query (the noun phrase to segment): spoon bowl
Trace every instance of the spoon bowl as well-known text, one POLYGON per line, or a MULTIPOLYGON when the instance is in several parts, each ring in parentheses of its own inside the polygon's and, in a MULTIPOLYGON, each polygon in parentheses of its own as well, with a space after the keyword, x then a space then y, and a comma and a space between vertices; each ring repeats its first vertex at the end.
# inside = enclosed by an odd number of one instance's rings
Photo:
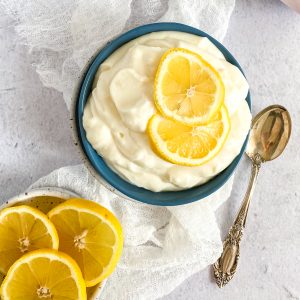
POLYGON ((291 132, 291 119, 289 113, 283 106, 277 105, 273 105, 268 107, 263 110, 253 119, 252 126, 249 137, 249 141, 248 146, 246 152, 249 157, 253 160, 257 154, 258 154, 263 162, 272 160, 278 157, 282 153, 286 146, 289 140, 291 132))

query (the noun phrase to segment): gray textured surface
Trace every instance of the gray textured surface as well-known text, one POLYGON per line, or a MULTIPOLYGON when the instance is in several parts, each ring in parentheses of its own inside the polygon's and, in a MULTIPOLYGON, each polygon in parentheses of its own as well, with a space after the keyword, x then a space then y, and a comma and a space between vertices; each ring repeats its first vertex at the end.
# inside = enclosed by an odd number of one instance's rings
POLYGON ((12 22, 8 17, 4 16, 0 10, 0 125, 0 186, 0 199, 5 199, 22 191, 41 176, 45 175, 54 169, 71 164, 78 164, 80 160, 72 143, 71 135, 68 122, 68 112, 60 93, 43 87, 34 69, 30 64, 26 49, 15 42, 15 35, 12 22))
MULTIPOLYGON (((238 0, 224 44, 234 55, 243 67, 251 87, 254 114, 265 106, 275 103, 283 104, 291 111, 293 126, 291 141, 285 153, 278 160, 263 166, 250 210, 238 272, 232 282, 222 290, 218 289, 212 279, 210 267, 189 279, 163 300, 198 299, 300 299, 299 275, 300 267, 300 153, 299 149, 300 131, 299 121, 300 117, 300 16, 287 8, 277 0, 238 0)), ((71 134, 68 125, 68 113, 60 94, 52 90, 43 87, 29 61, 25 49, 14 42, 15 35, 12 26, 12 22, 0 13, 0 183, 0 201, 19 193, 38 178, 61 166, 80 163, 79 157, 72 143, 71 134)), ((220 224, 224 235, 228 229, 244 193, 250 171, 248 161, 244 159, 238 170, 231 199, 220 210, 218 214, 228 216, 227 221, 220 224)))

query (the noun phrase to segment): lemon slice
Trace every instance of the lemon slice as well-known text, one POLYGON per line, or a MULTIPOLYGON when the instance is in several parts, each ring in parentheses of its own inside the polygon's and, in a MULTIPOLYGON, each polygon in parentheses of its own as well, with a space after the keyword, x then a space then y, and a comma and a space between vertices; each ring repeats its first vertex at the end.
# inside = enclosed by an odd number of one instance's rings
POLYGON ((220 108, 224 100, 224 85, 218 72, 198 54, 183 48, 171 48, 163 55, 159 64, 155 79, 154 88, 154 97, 155 103, 158 109, 164 116, 189 125, 196 125, 208 123, 214 116, 220 108))
POLYGON ((49 248, 58 249, 59 243, 57 232, 54 226, 47 217, 43 213, 36 209, 23 205, 22 206, 12 207, 4 209, 0 212, 0 272, 6 274, 11 265, 18 259, 27 252, 43 248, 49 248))
POLYGON ((26 254, 16 261, 9 270, 1 286, 1 290, 0 291, 2 300, 27 300, 31 299, 34 300, 43 299, 60 300, 64 299, 75 300, 87 300, 85 283, 80 270, 77 264, 72 258, 65 254, 55 250, 45 249, 41 249, 26 254))
POLYGON ((209 161, 215 157, 222 148, 228 136, 230 129, 230 121, 227 110, 223 105, 220 110, 214 118, 209 124, 192 127, 163 117, 157 114, 150 119, 148 125, 148 133, 155 152, 164 159, 175 164, 189 166, 199 166, 209 161))
POLYGON ((121 225, 113 214, 105 208, 95 202, 82 199, 71 199, 56 207, 47 214, 56 227, 60 240, 60 250, 70 255, 78 264, 81 270, 87 286, 93 286, 100 282, 112 273, 120 257, 123 245, 123 238, 121 225))

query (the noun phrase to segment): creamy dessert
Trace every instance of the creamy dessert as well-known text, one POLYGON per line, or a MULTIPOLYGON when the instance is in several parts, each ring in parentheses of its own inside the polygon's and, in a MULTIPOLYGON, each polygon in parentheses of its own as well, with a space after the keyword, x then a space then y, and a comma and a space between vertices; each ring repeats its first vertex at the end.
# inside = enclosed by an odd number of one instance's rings
MULTIPOLYGON (((177 32, 157 32, 142 36, 122 46, 102 63, 95 77, 92 91, 84 110, 83 123, 88 141, 109 166, 113 170, 124 179, 133 184, 156 192, 161 191, 173 191, 187 189, 205 183, 222 171, 230 164, 239 153, 250 127, 251 115, 248 105, 245 99, 248 92, 248 85, 243 75, 238 68, 226 61, 222 54, 208 39, 185 33, 177 32), (152 146, 155 139, 149 130, 150 119, 159 112, 154 99, 154 91, 156 74, 163 55, 171 48, 184 49, 189 60, 202 58, 211 65, 222 83, 223 95, 224 102, 219 114, 228 121, 227 132, 223 142, 209 161, 200 161, 201 165, 194 165, 184 161, 177 163, 158 153, 160 149, 152 146)), ((181 117, 186 127, 180 126, 181 133, 187 131, 191 118, 181 117)), ((197 91, 192 87, 187 90, 187 96, 193 96, 197 91)), ((191 136, 195 136, 199 128, 202 133, 201 124, 192 123, 199 127, 191 132, 191 136)), ((159 117, 157 122, 168 116, 159 117)), ((221 88, 216 93, 222 94, 221 88)), ((190 114, 187 110, 183 114, 190 114)))

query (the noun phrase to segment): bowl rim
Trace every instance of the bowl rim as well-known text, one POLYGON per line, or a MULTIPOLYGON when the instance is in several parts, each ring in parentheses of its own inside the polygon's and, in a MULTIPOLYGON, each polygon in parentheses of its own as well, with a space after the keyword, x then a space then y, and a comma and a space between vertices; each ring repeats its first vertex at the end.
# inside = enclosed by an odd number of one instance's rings
MULTIPOLYGON (((140 26, 121 34, 111 40, 104 46, 100 47, 88 61, 80 76, 78 78, 78 82, 73 94, 71 108, 71 125, 74 141, 83 162, 91 174, 110 191, 124 198, 141 202, 148 204, 162 206, 174 206, 187 204, 205 198, 215 192, 224 185, 233 174, 242 157, 248 141, 248 134, 240 151, 230 165, 209 181, 199 186, 180 191, 154 192, 134 185, 126 181, 117 174, 106 164, 104 160, 92 147, 87 140, 82 124, 82 115, 84 106, 90 93, 90 89, 93 83, 94 77, 100 65, 106 58, 123 45, 132 40, 141 36, 152 32, 165 31, 175 31, 184 32, 207 38, 219 49, 228 61, 238 67, 241 72, 245 76, 241 67, 237 61, 229 51, 219 42, 208 34, 198 29, 184 24, 171 22, 165 22, 161 23, 153 23, 140 26), (99 159, 102 165, 100 168, 91 157, 91 152, 94 158, 99 159), (165 200, 161 199, 162 196, 165 200)), ((251 112, 251 98, 249 89, 246 99, 251 112)))
POLYGON ((9 207, 19 202, 28 200, 35 197, 44 196, 49 196, 56 197, 64 199, 74 198, 78 198, 81 196, 80 195, 74 192, 64 188, 56 187, 45 186, 45 187, 30 188, 24 192, 12 197, 5 201, 0 205, 0 210, 5 209, 3 208, 9 207))

